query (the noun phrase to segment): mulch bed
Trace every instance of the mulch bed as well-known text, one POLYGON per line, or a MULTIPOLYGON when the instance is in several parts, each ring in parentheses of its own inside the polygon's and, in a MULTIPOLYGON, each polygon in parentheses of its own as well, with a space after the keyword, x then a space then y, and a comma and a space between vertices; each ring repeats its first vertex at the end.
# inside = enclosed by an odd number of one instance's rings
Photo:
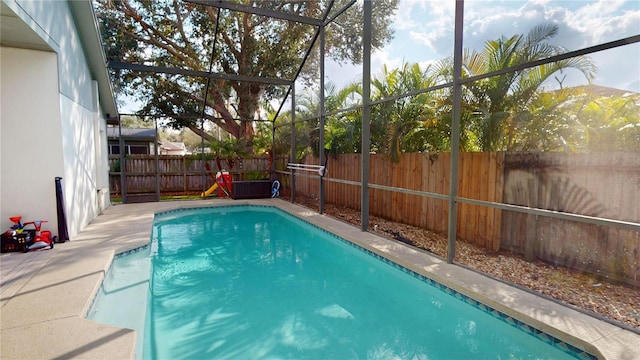
MULTIPOLYGON (((558 300, 563 303, 597 314, 636 329, 640 332, 640 289, 613 283, 576 271, 550 265, 539 261, 527 263, 522 256, 504 252, 493 252, 459 240, 456 244, 456 262, 500 279, 513 283, 558 300)), ((447 240, 445 236, 425 229, 370 216, 369 230, 384 237, 395 239, 445 258, 447 253, 447 240)), ((325 204, 325 215, 359 226, 360 222, 360 211, 336 206, 332 204, 325 204)), ((318 200, 296 194, 296 203, 318 211, 318 200)))

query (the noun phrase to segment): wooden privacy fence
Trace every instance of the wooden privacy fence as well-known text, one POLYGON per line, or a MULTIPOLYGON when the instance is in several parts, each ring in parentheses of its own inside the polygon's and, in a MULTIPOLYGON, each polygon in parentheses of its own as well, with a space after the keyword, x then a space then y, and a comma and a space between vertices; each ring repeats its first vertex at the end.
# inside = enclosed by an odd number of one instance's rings
MULTIPOLYGON (((125 173, 127 194, 156 193, 156 183, 160 193, 174 192, 195 193, 208 189, 214 182, 213 178, 219 170, 214 158, 202 159, 199 155, 189 156, 180 156, 158 155, 156 173, 156 155, 127 155, 123 166, 118 155, 111 155, 109 159, 110 173, 110 186, 111 194, 121 194, 121 176, 125 173)), ((221 163, 223 168, 233 174, 234 180, 251 180, 264 178, 269 176, 269 158, 265 156, 255 156, 236 161, 231 169, 225 168, 228 164, 223 159, 221 163)))
MULTIPOLYGON (((370 173, 370 214, 390 220, 420 227, 442 233, 446 233, 448 224, 448 202, 442 199, 375 188, 376 185, 426 192, 445 196, 449 194, 450 153, 429 154, 417 153, 403 153, 398 163, 391 162, 386 155, 378 154, 370 154, 370 173)), ((481 200, 502 202, 503 167, 504 153, 488 153, 465 153, 461 158, 459 196, 481 200)), ((325 202, 360 210, 360 186, 331 181, 333 179, 361 182, 361 154, 345 154, 329 157, 325 196, 325 202)), ((501 212, 497 210, 465 204, 459 204, 458 215, 467 221, 458 221, 458 237, 481 245, 497 251, 500 245, 501 229, 500 222, 501 212)), ((319 182, 317 178, 303 177, 296 177, 295 192, 314 197, 319 193, 319 182)), ((318 158, 306 157, 305 163, 318 164, 318 158)))
MULTIPOLYGON (((503 202, 562 212, 640 223, 640 153, 608 153, 586 154, 546 153, 511 153, 505 159, 503 202)), ((528 260, 539 259, 555 264, 605 275, 611 278, 640 286, 640 232, 605 226, 507 211, 503 211, 501 248, 523 254, 528 260)))
MULTIPOLYGON (((463 198, 524 206, 640 223, 640 153, 569 154, 563 153, 460 153, 458 195, 463 198)), ((598 274, 640 287, 640 232, 606 226, 460 203, 458 207, 457 237, 495 251, 502 250, 521 254, 531 261, 537 259, 547 262, 598 274)), ((429 154, 410 153, 402 155, 399 163, 393 163, 384 155, 370 154, 370 214, 446 234, 448 219, 448 202, 443 199, 384 189, 379 186, 405 189, 446 196, 449 192, 450 153, 429 154)), ((361 193, 359 185, 344 182, 361 182, 361 154, 344 154, 329 157, 325 196, 326 202, 359 210, 361 193)), ((319 179, 307 176, 296 176, 295 193, 316 197, 319 192, 319 179)), ((308 164, 320 164, 317 158, 307 157, 304 162, 308 164)), ((284 170, 286 160, 278 160, 277 168, 284 170)), ((290 187, 289 179, 281 177, 284 186, 290 187)))

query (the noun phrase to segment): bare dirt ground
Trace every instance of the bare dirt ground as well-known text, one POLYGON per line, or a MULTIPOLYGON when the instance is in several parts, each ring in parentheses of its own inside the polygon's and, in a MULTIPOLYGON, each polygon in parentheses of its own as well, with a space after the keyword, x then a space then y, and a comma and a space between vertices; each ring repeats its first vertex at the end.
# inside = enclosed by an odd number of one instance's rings
MULTIPOLYGON (((640 331, 640 289, 612 283, 578 272, 540 262, 526 262, 521 256, 500 252, 491 252, 469 243, 457 242, 456 253, 456 262, 475 269, 497 278, 522 286, 539 293, 556 299, 564 303, 605 317, 640 331)), ((445 236, 431 231, 408 225, 393 222, 380 218, 371 216, 369 230, 387 238, 392 238, 422 249, 444 258, 446 257, 447 240, 445 236)), ((325 215, 359 226, 360 222, 360 211, 339 207, 332 204, 325 204, 325 215)), ((296 203, 318 211, 318 200, 296 195, 296 203)))

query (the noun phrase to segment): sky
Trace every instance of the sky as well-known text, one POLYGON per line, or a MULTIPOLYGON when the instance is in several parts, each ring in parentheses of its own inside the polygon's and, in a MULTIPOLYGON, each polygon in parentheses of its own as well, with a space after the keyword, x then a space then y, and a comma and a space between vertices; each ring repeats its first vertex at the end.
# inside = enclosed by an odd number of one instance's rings
MULTIPOLYGON (((464 21, 464 47, 481 51, 485 41, 527 33, 538 24, 550 23, 559 25, 559 33, 549 41, 570 51, 640 34, 640 0, 601 0, 597 1, 559 0, 502 1, 466 0, 465 4, 464 21)), ((399 67, 403 62, 418 63, 425 67, 430 63, 453 55, 454 0, 401 0, 394 18, 395 37, 393 41, 384 48, 372 53, 372 75, 379 75, 384 63, 390 69, 399 67)), ((640 92, 640 44, 636 43, 617 50, 609 50, 589 55, 596 63, 598 70, 593 84, 640 92)), ((328 78, 339 86, 361 78, 361 67, 328 63, 325 70, 328 78)), ((568 74, 563 85, 570 86, 587 84, 585 78, 576 72, 568 74)))

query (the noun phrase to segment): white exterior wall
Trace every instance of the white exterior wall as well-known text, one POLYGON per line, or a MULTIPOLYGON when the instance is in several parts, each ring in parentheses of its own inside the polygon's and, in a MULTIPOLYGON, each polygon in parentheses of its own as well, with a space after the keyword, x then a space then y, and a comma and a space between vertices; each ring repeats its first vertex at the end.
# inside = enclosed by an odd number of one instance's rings
POLYGON ((11 225, 8 217, 18 215, 23 216, 23 222, 42 219, 50 221, 45 228, 57 231, 57 225, 54 178, 63 174, 62 142, 60 135, 61 131, 60 106, 58 91, 57 57, 55 53, 13 48, 0 48, 1 75, 0 160, 0 218, 3 231, 11 225))
POLYGON ((2 47, 2 98, 2 119, 0 125, 1 148, 0 179, 1 202, 0 207, 0 230, 11 226, 8 216, 21 215, 25 221, 40 218, 50 220, 46 228, 57 234, 57 218, 54 181, 56 176, 62 177, 66 216, 69 233, 71 239, 97 216, 105 208, 109 206, 106 131, 106 121, 100 110, 97 87, 97 83, 93 80, 77 29, 68 3, 63 1, 17 1, 20 11, 19 16, 50 45, 52 53, 2 47), (28 180, 21 174, 11 170, 18 166, 31 169, 28 180), (28 151, 18 150, 17 145, 28 146, 28 151), (29 138, 16 137, 15 134, 30 134, 29 138), (31 145, 35 139, 39 140, 36 145, 31 145), (44 167, 41 172, 38 163, 44 167))

